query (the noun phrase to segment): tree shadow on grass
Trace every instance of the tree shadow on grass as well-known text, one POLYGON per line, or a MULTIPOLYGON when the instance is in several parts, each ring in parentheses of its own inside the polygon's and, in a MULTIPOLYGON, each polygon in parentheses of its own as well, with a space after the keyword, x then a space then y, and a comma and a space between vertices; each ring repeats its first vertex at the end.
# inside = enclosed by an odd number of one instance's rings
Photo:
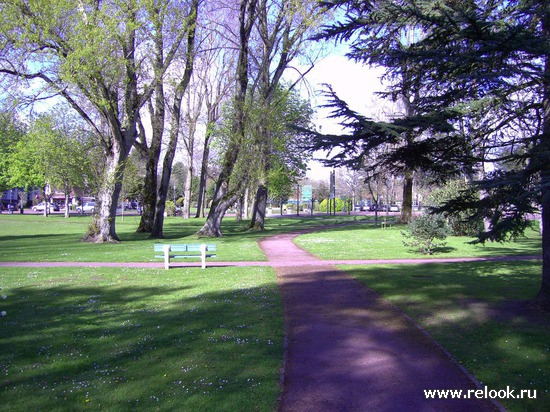
POLYGON ((0 385, 2 389, 3 407, 7 410, 78 410, 90 407, 118 410, 145 409, 212 410, 219 406, 225 410, 268 410, 274 407, 278 393, 278 371, 282 358, 282 330, 280 304, 275 286, 257 287, 220 287, 218 292, 202 292, 200 276, 223 276, 223 270, 211 269, 207 275, 190 270, 186 271, 186 282, 172 281, 175 270, 167 280, 164 272, 147 272, 159 279, 150 284, 134 285, 125 275, 113 280, 102 275, 108 270, 95 270, 80 283, 74 276, 44 280, 38 274, 35 285, 10 288, 2 307, 8 314, 0 320, 0 385))
POLYGON ((475 262, 446 264, 377 266, 352 269, 347 272, 387 299, 410 316, 426 330, 485 385, 491 388, 534 389, 538 391, 538 399, 510 400, 505 405, 512 410, 526 410, 541 411, 546 410, 547 404, 543 397, 550 383, 548 342, 550 335, 547 326, 550 322, 550 314, 532 303, 540 284, 540 264, 529 262, 503 262, 475 262))

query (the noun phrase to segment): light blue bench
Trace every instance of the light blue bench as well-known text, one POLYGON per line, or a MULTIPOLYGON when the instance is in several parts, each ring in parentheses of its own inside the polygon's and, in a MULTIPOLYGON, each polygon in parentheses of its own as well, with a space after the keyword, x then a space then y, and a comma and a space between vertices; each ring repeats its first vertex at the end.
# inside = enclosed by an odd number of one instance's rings
POLYGON ((202 263, 201 265, 202 269, 206 269, 206 258, 215 257, 216 248, 216 244, 154 244, 154 252, 162 252, 162 255, 155 255, 155 258, 164 258, 165 269, 169 270, 170 263, 170 259, 187 258, 200 258, 202 263))

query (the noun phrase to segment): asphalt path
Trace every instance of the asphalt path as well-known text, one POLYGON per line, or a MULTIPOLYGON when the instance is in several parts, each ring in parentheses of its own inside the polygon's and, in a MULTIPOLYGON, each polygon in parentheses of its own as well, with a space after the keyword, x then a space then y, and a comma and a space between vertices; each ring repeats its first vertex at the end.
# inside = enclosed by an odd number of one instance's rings
POLYGON ((285 234, 266 238, 259 243, 275 270, 282 295, 286 328, 286 345, 283 378, 283 390, 279 405, 280 412, 391 411, 488 411, 499 410, 500 406, 482 399, 426 399, 424 390, 441 389, 461 390, 465 393, 479 389, 480 385, 439 346, 401 312, 335 266, 324 262, 295 245, 292 240, 297 234, 285 234))

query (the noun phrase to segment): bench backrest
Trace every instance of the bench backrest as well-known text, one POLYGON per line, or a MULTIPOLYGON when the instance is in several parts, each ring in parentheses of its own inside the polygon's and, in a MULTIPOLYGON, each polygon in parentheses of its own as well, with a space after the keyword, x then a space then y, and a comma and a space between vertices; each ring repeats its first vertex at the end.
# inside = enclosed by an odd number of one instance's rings
MULTIPOLYGON (((201 252, 201 244, 170 244, 170 251, 179 252, 201 252)), ((167 244, 154 244, 154 252, 163 252, 164 248, 167 244)), ((207 251, 216 251, 216 244, 206 244, 207 251)))

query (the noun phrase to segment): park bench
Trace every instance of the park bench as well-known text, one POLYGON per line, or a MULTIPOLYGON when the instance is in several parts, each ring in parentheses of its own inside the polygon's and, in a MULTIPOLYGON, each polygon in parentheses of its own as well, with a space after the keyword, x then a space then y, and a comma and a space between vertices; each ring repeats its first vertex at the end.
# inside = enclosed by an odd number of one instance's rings
POLYGON ((216 248, 216 244, 154 244, 154 252, 162 252, 162 255, 155 255, 155 258, 164 258, 165 269, 169 270, 170 259, 187 258, 200 258, 202 263, 201 267, 205 270, 206 264, 206 258, 215 257, 216 248))

